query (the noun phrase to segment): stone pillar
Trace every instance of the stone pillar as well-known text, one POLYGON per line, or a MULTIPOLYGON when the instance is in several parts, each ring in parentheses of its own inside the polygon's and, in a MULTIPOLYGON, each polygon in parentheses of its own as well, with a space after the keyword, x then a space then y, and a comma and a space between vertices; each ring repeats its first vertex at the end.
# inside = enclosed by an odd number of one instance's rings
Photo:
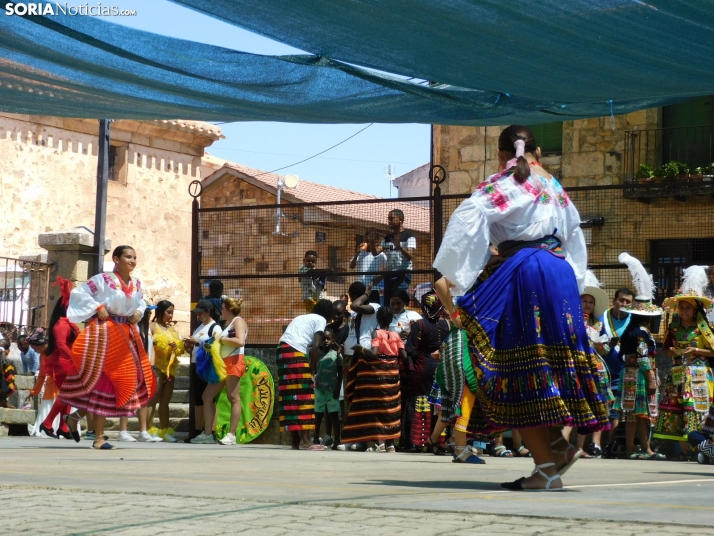
MULTIPOLYGON (((38 237, 39 246, 48 251, 47 262, 54 263, 50 285, 54 282, 55 276, 59 275, 74 282, 75 286, 86 281, 90 272, 93 251, 94 235, 93 231, 85 227, 76 227, 74 228, 42 233, 38 237)), ((58 287, 50 286, 47 307, 50 315, 59 296, 58 287)), ((105 254, 111 250, 111 240, 105 239, 105 254)))

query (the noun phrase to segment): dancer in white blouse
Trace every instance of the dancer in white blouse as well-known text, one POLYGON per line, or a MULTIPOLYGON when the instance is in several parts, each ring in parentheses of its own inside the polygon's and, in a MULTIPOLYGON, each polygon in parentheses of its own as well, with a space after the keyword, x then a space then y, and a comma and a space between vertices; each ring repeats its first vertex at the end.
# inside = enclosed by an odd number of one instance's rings
POLYGON ((503 171, 488 178, 453 214, 434 264, 449 284, 436 286, 442 302, 456 324, 466 329, 471 345, 471 355, 478 385, 470 423, 480 433, 491 433, 510 428, 518 429, 533 455, 536 465, 533 475, 501 486, 513 490, 562 488, 561 476, 580 456, 562 439, 558 426, 575 426, 584 434, 607 426, 607 413, 597 389, 595 365, 585 330, 578 287, 585 277, 587 255, 578 212, 557 180, 545 171, 538 161, 540 153, 532 132, 525 126, 515 125, 504 129, 499 138, 499 161, 503 171), (499 255, 491 256, 489 243, 497 248, 499 255), (461 296, 455 307, 451 292, 461 296))
POLYGON ((67 316, 71 322, 79 323, 89 321, 86 328, 79 336, 73 345, 73 359, 77 374, 68 376, 63 384, 59 397, 64 402, 78 408, 79 412, 68 416, 69 429, 74 430, 79 416, 87 412, 94 415, 96 438, 92 446, 97 449, 115 449, 103 437, 105 417, 129 417, 138 411, 141 430, 139 440, 155 441, 146 431, 147 406, 154 393, 156 386, 155 377, 135 324, 143 317, 146 307, 140 281, 130 276, 137 263, 136 251, 131 246, 119 246, 113 252, 112 257, 115 264, 115 272, 96 275, 72 291, 67 316))

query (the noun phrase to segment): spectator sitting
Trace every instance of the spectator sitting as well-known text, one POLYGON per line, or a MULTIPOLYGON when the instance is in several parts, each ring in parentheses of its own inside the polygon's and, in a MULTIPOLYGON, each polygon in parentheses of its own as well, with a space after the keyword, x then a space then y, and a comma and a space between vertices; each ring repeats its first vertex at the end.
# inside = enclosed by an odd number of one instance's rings
POLYGON ((6 339, 0 339, 0 408, 6 408, 15 409, 12 405, 7 402, 8 398, 15 392, 16 388, 14 380, 15 373, 15 368, 7 357, 10 349, 10 342, 6 339))
POLYGON ((40 356, 30 345, 25 335, 18 336, 18 338, 16 343, 19 351, 23 366, 23 374, 35 374, 39 370, 40 362, 40 356))
MULTIPOLYGON (((383 251, 386 257, 386 272, 412 270, 413 265, 412 261, 417 245, 415 235, 409 231, 405 231, 403 226, 404 220, 404 213, 398 209, 393 209, 388 216, 388 223, 391 233, 387 235, 381 243, 383 251)), ((384 277, 384 303, 388 304, 391 297, 397 289, 408 289, 413 276, 409 273, 398 273, 392 274, 386 273, 384 277)), ((372 244, 372 253, 375 257, 379 253, 372 244)))
POLYGON ((316 267, 318 260, 318 253, 312 249, 305 252, 302 266, 298 269, 298 273, 307 275, 298 278, 301 286, 303 304, 307 313, 311 313, 318 301, 325 298, 325 290, 326 274, 329 270, 317 270, 316 267))

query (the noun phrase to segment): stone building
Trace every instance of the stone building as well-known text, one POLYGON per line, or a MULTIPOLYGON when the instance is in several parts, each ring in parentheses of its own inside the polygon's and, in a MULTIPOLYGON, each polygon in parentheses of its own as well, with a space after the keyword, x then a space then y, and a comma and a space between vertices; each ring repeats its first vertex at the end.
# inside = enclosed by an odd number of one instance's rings
MULTIPOLYGON (((712 170, 696 173, 696 168, 710 165, 714 159, 714 97, 706 97, 663 108, 643 110, 627 114, 533 126, 534 134, 544 151, 543 166, 559 179, 580 211, 583 220, 597 219, 599 224, 586 230, 590 265, 603 268, 595 270, 609 291, 624 285, 631 286, 627 271, 616 268, 618 254, 624 250, 641 259, 651 270, 659 287, 659 298, 669 295, 677 288, 682 267, 692 264, 714 264, 714 234, 711 223, 714 208, 712 170), (663 179, 658 178, 638 179, 640 163, 656 170, 671 160, 686 163, 691 174, 663 179), (591 189, 608 186, 612 189, 591 189)), ((442 165, 448 172, 448 178, 441 188, 444 194, 466 194, 472 192, 486 177, 498 171, 497 139, 503 126, 477 127, 435 126, 433 139, 434 163, 442 165)))
MULTIPOLYGON (((178 321, 188 321, 190 279, 191 223, 191 199, 188 193, 189 182, 201 179, 201 162, 205 148, 223 137, 219 127, 197 121, 148 121, 118 120, 111 124, 110 170, 107 207, 107 237, 113 245, 130 244, 136 248, 139 260, 137 273, 153 298, 168 298, 176 304, 178 321)), ((3 202, 4 218, 0 219, 0 256, 15 257, 42 254, 37 235, 77 227, 93 229, 95 209, 98 127, 96 120, 8 114, 2 113, 0 117, 0 192, 3 202)), ((112 262, 108 254, 104 261, 112 262)))
MULTIPOLYGON (((387 216, 392 209, 401 209, 405 215, 405 230, 413 232, 417 242, 417 252, 413 260, 414 270, 431 268, 430 209, 412 203, 396 201, 382 202, 379 197, 301 180, 295 189, 283 188, 280 228, 277 227, 276 202, 278 175, 211 158, 206 161, 205 167, 223 165, 202 181, 201 209, 219 209, 229 207, 248 207, 240 211, 204 211, 200 215, 201 275, 205 278, 222 279, 226 293, 244 299, 244 315, 249 326, 251 343, 275 343, 290 319, 304 311, 297 273, 307 249, 318 252, 318 268, 328 268, 337 273, 348 274, 350 261, 356 250, 356 242, 371 229, 378 230, 383 238, 387 231, 387 216), (305 207, 304 203, 325 203, 305 207), (269 208, 254 208, 262 205, 274 205, 269 208)), ((338 299, 358 276, 337 275, 327 279, 326 292, 329 299, 338 299)), ((431 280, 430 274, 415 274, 411 286, 431 280)))

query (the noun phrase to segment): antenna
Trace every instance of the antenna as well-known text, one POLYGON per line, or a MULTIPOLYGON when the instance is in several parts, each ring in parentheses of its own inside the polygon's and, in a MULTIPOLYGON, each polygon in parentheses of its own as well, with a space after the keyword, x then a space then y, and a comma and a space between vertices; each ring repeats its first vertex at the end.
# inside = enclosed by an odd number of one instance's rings
POLYGON ((392 196, 392 183, 394 179, 394 172, 395 170, 392 164, 388 164, 385 168, 385 177, 389 182, 390 187, 389 194, 390 199, 392 196))

